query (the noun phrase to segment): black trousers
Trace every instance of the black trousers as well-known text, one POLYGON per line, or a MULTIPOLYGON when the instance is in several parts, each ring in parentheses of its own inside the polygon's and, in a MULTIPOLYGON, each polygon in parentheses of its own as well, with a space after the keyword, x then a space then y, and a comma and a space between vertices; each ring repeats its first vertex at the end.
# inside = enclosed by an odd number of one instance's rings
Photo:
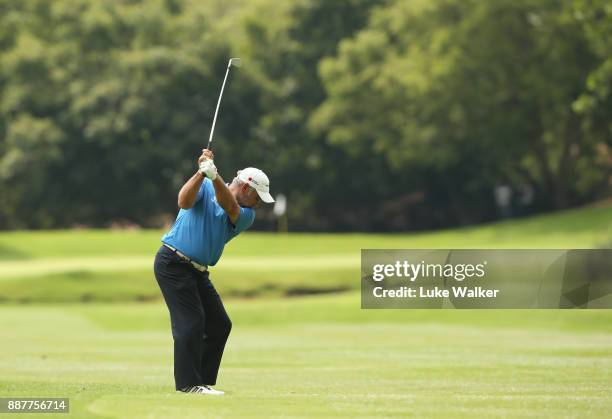
POLYGON ((161 246, 155 257, 154 270, 157 281, 169 310, 174 347, 174 375, 176 390, 195 385, 215 385, 225 345, 232 326, 221 299, 209 278, 209 272, 200 272, 165 246, 161 246))

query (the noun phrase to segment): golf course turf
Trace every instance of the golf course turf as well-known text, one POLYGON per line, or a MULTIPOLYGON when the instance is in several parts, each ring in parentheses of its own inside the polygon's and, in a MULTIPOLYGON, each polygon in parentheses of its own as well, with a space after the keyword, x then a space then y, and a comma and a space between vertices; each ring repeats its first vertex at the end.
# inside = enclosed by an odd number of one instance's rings
POLYGON ((607 417, 611 403, 612 361, 612 313, 608 311, 386 311, 360 311, 358 294, 246 301, 232 300, 226 305, 235 324, 222 367, 218 387, 228 392, 221 398, 173 393, 172 350, 166 307, 161 304, 120 304, 8 306, 0 309, 4 343, 0 350, 1 371, 0 392, 4 396, 70 397, 72 417, 146 417, 293 416, 312 417, 393 415, 423 417, 607 417))
POLYGON ((223 398, 175 393, 172 372, 172 344, 167 309, 161 300, 150 266, 162 231, 103 231, 101 230, 0 233, 0 331, 0 397, 69 397, 71 417, 151 418, 216 417, 359 417, 387 416, 418 417, 609 417, 612 401, 612 310, 360 310, 359 287, 359 248, 505 248, 581 248, 609 246, 612 226, 612 205, 603 205, 540 217, 464 229, 416 235, 324 235, 248 233, 231 243, 211 277, 223 296, 234 326, 228 342, 217 387, 228 392, 223 398))

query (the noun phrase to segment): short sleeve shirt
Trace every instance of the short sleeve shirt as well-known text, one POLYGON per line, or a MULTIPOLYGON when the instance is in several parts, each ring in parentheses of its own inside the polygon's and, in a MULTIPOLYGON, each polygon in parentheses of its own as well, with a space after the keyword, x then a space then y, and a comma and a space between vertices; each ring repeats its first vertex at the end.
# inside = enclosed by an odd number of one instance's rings
POLYGON ((234 226, 224 209, 217 203, 215 190, 211 180, 205 179, 198 192, 194 206, 189 209, 180 209, 174 224, 170 230, 161 238, 163 242, 177 249, 193 260, 201 264, 211 266, 215 265, 221 256, 226 243, 251 226, 255 218, 255 211, 250 208, 241 207, 239 217, 234 226))

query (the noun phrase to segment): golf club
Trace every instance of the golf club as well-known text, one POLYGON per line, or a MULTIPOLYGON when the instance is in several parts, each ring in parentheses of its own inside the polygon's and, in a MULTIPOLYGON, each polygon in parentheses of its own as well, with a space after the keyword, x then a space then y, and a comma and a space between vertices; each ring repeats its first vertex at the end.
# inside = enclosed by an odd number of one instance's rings
POLYGON ((206 148, 210 150, 211 145, 213 137, 213 134, 220 105, 224 89, 231 66, 239 67, 241 66, 241 62, 240 58, 230 58, 222 85, 215 112, 211 129, 207 147, 206 148))

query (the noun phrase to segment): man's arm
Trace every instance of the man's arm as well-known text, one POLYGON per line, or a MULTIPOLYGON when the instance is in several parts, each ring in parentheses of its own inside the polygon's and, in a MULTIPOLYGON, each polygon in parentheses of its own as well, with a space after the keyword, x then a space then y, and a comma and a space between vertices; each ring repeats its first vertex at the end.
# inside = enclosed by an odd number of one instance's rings
POLYGON ((187 209, 192 208, 195 203, 197 196, 199 190, 205 178, 203 174, 198 171, 185 183, 179 192, 178 197, 178 206, 183 209, 187 209))
POLYGON ((217 174, 216 178, 212 181, 215 189, 215 192, 218 204, 224 209, 228 216, 231 222, 235 225, 240 215, 240 207, 237 201, 219 174, 217 174))
MULTIPOLYGON (((212 163, 211 174, 207 176, 210 177, 215 190, 217 202, 224 210, 227 214, 232 224, 235 225, 240 215, 240 207, 236 199, 227 186, 220 175, 218 173, 216 168, 212 162, 214 158, 213 152, 204 148, 202 154, 198 160, 199 165, 208 160, 212 163)), ((207 170, 201 168, 200 172, 207 170)))

